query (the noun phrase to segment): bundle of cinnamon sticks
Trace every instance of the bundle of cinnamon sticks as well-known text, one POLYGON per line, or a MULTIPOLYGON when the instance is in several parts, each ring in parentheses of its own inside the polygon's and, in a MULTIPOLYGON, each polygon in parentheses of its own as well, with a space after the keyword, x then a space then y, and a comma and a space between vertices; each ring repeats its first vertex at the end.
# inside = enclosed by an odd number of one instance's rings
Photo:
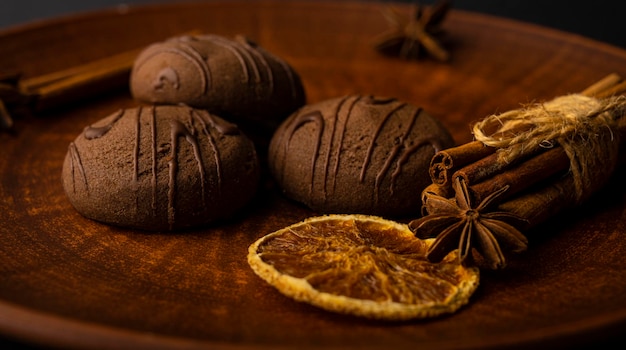
MULTIPOLYGON (((473 220, 488 212, 507 213, 520 219, 515 229, 522 231, 538 225, 558 213, 584 201, 608 181, 619 161, 619 149, 626 136, 626 99, 620 95, 626 91, 626 83, 619 75, 611 74, 578 94, 561 97, 544 104, 538 104, 527 114, 517 111, 508 112, 516 115, 504 114, 487 118, 473 127, 475 141, 441 151, 433 156, 429 170, 432 182, 421 194, 425 210, 422 217, 409 225, 419 238, 435 237, 443 242, 442 233, 449 234, 446 226, 432 224, 434 219, 444 222, 443 217, 450 216, 448 202, 463 206, 458 199, 461 195, 469 196, 468 200, 474 204, 474 208, 461 208, 457 216, 468 222, 463 234, 464 243, 446 246, 447 250, 461 249, 463 244, 485 245, 484 240, 479 242, 471 238, 473 229, 487 230, 473 220), (484 213, 474 213, 475 207, 486 199, 491 203, 484 213), (440 211, 437 206, 429 205, 428 201, 446 200, 440 211), (460 188, 455 182, 463 183, 464 194, 459 194, 460 188), (571 119, 577 119, 576 124, 569 125, 571 119), (491 198, 495 192, 499 192, 496 199, 491 198)), ((495 249, 499 251, 498 243, 494 241, 495 249)), ((493 264, 501 268, 505 264, 493 264)), ((441 244, 436 249, 442 249, 441 244)))

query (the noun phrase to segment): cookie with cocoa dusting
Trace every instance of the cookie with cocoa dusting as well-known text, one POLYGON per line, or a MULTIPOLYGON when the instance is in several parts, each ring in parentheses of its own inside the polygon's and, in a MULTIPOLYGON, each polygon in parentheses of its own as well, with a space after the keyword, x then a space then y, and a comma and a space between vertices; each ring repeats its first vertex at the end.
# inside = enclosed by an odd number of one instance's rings
POLYGON ((69 146, 63 166, 62 175, 65 192, 75 209, 86 217, 113 225, 149 230, 172 230, 194 227, 229 218, 245 206, 254 197, 259 181, 259 164, 254 145, 235 125, 205 111, 183 106, 150 106, 120 110, 87 127, 69 146))
POLYGON ((238 124, 252 122, 265 126, 274 127, 287 116, 305 103, 305 93, 300 77, 292 67, 283 59, 269 52, 245 37, 238 36, 233 40, 217 35, 188 35, 174 38, 148 46, 136 59, 131 73, 130 86, 133 97, 144 102, 154 104, 184 104, 198 108, 206 109, 225 118, 233 118, 238 124))
POLYGON ((428 170, 431 159, 435 152, 453 146, 453 139, 441 123, 420 108, 392 98, 353 95, 328 100, 305 106, 285 120, 276 131, 271 141, 268 162, 272 174, 285 195, 321 213, 365 214, 391 216, 418 215, 421 207, 421 192, 430 182, 428 170))

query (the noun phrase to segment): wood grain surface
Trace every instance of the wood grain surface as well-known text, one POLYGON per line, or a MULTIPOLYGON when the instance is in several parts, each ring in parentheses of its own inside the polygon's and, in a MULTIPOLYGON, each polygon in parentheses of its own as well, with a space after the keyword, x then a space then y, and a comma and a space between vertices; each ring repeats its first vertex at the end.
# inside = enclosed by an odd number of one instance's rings
MULTIPOLYGON (((191 349, 209 346, 226 349, 307 348, 469 348, 588 345, 618 335, 626 326, 626 220, 626 187, 617 179, 581 207, 557 217, 529 233, 529 251, 516 257, 503 272, 482 272, 481 285, 468 306, 453 315, 425 321, 386 323, 333 314, 287 299, 253 274, 246 261, 247 247, 261 236, 316 214, 281 197, 268 177, 254 202, 235 220, 218 226, 173 234, 141 232, 110 227, 85 219, 74 210, 64 195, 59 174, 68 145, 87 125, 121 108, 136 106, 126 88, 44 114, 17 119, 15 134, 0 134, 0 335, 29 344, 80 348, 191 349)), ((484 116, 568 93, 577 92, 613 71, 625 76, 626 51, 574 35, 473 13, 453 11, 445 23, 445 44, 453 56, 448 64, 432 60, 408 61, 382 56, 372 49, 371 39, 388 26, 380 12, 382 4, 368 2, 218 2, 144 7, 72 17, 0 32, 0 69, 20 71, 27 78, 152 43, 174 34, 196 29, 226 36, 244 34, 289 62, 301 74, 310 103, 354 93, 390 96, 418 105, 443 122, 459 143, 471 140, 470 124, 484 116)))

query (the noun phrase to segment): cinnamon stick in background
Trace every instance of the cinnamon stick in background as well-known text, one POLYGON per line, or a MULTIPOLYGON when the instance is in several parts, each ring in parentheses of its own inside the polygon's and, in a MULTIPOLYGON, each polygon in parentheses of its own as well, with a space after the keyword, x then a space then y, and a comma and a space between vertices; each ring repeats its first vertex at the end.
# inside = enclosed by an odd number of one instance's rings
POLYGON ((56 72, 22 80, 18 84, 20 90, 29 95, 35 96, 34 109, 38 111, 46 110, 81 99, 85 97, 107 92, 117 88, 127 86, 130 73, 135 59, 142 49, 137 49, 122 53, 56 72))
MULTIPOLYGON (((135 59, 146 47, 142 47, 131 50, 54 72, 27 78, 20 78, 19 74, 10 73, 0 74, 0 99, 9 105, 8 98, 12 99, 10 104, 22 107, 27 106, 36 112, 40 112, 81 100, 86 97, 101 94, 116 89, 127 87, 129 78, 135 59)), ((177 35, 196 35, 201 33, 197 29, 177 35)))

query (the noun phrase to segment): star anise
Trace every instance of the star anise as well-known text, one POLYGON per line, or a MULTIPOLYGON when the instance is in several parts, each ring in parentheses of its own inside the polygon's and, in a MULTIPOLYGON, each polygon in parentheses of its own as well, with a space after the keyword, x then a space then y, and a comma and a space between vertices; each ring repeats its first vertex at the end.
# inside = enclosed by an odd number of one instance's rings
POLYGON ((407 19, 391 7, 385 8, 383 14, 391 25, 390 29, 378 36, 375 40, 375 48, 383 53, 395 55, 405 59, 417 59, 422 56, 423 51, 442 61, 447 61, 449 58, 449 54, 437 40, 435 37, 441 32, 440 25, 450 8, 450 2, 446 0, 442 0, 433 5, 430 9, 426 9, 418 3, 414 7, 412 15, 407 19))
POLYGON ((455 199, 448 199, 432 193, 425 193, 425 204, 426 215, 409 223, 410 228, 418 238, 423 239, 437 237, 426 255, 429 260, 435 262, 441 261, 450 252, 457 248, 460 264, 468 264, 473 263, 472 250, 476 250, 482 257, 490 269, 500 269, 506 267, 506 262, 502 248, 506 248, 512 252, 526 251, 528 240, 517 228, 526 223, 523 219, 510 213, 501 211, 488 211, 489 207, 507 190, 508 186, 503 187, 489 195, 476 206, 472 206, 471 196, 465 181, 460 178, 456 178, 453 184, 455 199))
POLYGON ((13 118, 9 111, 12 106, 21 102, 23 97, 17 86, 19 74, 15 73, 4 73, 0 72, 0 132, 12 130, 13 124, 13 118))

